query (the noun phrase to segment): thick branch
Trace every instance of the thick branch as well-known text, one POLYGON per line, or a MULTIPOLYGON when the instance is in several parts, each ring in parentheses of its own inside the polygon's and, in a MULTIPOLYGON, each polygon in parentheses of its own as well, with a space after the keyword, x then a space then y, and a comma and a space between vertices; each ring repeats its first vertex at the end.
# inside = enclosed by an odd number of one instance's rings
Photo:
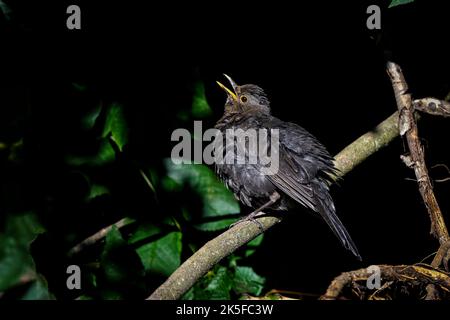
MULTIPOLYGON (((261 230, 255 223, 249 222, 243 222, 236 225, 210 241, 197 251, 187 260, 158 288, 154 291, 148 299, 157 300, 178 299, 188 290, 213 266, 221 260, 260 234, 261 230)), ((391 141, 399 134, 398 125, 398 113, 395 113, 381 123, 373 130, 363 135, 340 152, 335 158, 335 162, 336 166, 340 171, 338 178, 343 176, 371 155, 386 145, 391 141)), ((257 219, 262 225, 264 231, 281 221, 280 218, 266 216, 257 219)))
POLYGON ((371 155, 387 145, 399 134, 398 129, 398 113, 396 112, 378 125, 372 130, 364 134, 345 148, 335 156, 335 165, 340 171, 340 176, 343 176, 352 170, 371 155))
POLYGON ((392 83, 399 113, 399 126, 400 134, 405 136, 408 144, 410 155, 401 157, 408 167, 413 168, 419 185, 419 190, 430 216, 431 222, 431 232, 439 241, 442 244, 448 240, 449 236, 442 214, 435 196, 433 192, 433 188, 430 180, 425 162, 424 152, 418 134, 418 130, 414 115, 414 107, 411 96, 408 92, 408 87, 400 67, 396 63, 389 62, 387 66, 387 70, 392 83))

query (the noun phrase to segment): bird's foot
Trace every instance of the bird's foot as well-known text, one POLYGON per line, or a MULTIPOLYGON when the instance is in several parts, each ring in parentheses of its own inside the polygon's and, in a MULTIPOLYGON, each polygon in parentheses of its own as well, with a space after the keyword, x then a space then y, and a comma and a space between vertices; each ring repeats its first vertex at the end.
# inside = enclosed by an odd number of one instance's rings
POLYGON ((261 210, 263 210, 273 204, 280 199, 280 194, 277 192, 272 193, 269 198, 270 200, 256 210, 251 213, 247 216, 230 225, 230 229, 231 228, 236 225, 245 221, 250 221, 257 224, 261 232, 265 232, 263 226, 261 222, 255 219, 255 217, 260 216, 266 214, 261 210))
POLYGON ((264 228, 261 222, 254 218, 259 215, 260 215, 260 213, 256 215, 250 215, 239 220, 230 225, 229 228, 231 228, 243 222, 248 221, 255 223, 257 225, 261 232, 264 232, 264 228))

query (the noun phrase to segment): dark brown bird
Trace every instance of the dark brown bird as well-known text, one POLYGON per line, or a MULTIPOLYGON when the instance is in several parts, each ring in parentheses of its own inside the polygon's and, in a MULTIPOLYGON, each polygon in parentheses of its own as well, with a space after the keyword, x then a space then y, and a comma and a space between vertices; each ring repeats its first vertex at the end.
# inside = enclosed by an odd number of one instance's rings
MULTIPOLYGON (((225 134, 227 129, 266 129, 270 135, 270 129, 278 129, 279 135, 278 170, 273 174, 268 174, 263 169, 264 165, 257 163, 216 163, 216 169, 219 176, 242 203, 256 210, 243 220, 253 220, 257 213, 263 209, 278 211, 286 211, 293 208, 299 204, 315 212, 319 213, 345 247, 361 260, 361 256, 349 234, 336 214, 333 200, 329 192, 329 186, 332 180, 330 175, 336 172, 332 157, 321 143, 311 134, 297 124, 283 121, 270 114, 270 103, 262 88, 252 84, 248 84, 239 86, 229 77, 225 75, 232 87, 232 91, 218 81, 219 86, 227 92, 224 114, 215 127, 225 134)), ((245 151, 245 157, 249 157, 248 142, 232 141, 234 150, 240 149, 245 151)), ((215 152, 226 152, 231 149, 224 148, 215 152)))

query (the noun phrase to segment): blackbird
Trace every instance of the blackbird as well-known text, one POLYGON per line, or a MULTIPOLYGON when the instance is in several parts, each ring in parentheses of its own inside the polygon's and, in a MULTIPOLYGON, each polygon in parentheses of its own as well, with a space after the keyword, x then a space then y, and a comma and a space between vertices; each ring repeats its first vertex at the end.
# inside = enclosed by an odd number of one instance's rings
MULTIPOLYGON (((343 246, 349 250, 361 261, 361 257, 349 234, 336 214, 334 203, 329 191, 329 186, 332 181, 331 175, 337 172, 333 162, 333 158, 322 144, 311 134, 297 124, 283 121, 271 115, 270 103, 263 89, 256 85, 248 84, 239 86, 230 77, 225 75, 231 85, 231 90, 218 81, 219 86, 227 93, 224 114, 214 127, 224 134, 229 129, 233 130, 266 129, 269 133, 271 129, 278 129, 278 169, 275 173, 269 174, 264 170, 264 165, 257 163, 230 163, 216 162, 216 170, 219 177, 241 202, 255 210, 243 220, 249 220, 259 223, 254 218, 262 213, 263 208, 272 211, 287 211, 294 208, 299 204, 319 214, 325 221, 341 242, 343 246)), ((246 150, 248 156, 248 142, 241 140, 241 150, 246 150)), ((224 148, 218 152, 224 152, 224 148)))

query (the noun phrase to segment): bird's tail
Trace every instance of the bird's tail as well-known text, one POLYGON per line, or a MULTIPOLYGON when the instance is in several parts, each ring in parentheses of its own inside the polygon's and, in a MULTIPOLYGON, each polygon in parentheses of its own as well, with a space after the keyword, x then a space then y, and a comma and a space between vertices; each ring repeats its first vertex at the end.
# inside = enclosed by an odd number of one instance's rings
POLYGON ((333 232, 340 240, 344 247, 349 250, 361 261, 362 259, 350 235, 338 217, 335 212, 335 207, 332 199, 330 193, 329 195, 328 187, 319 182, 320 192, 316 193, 317 201, 316 205, 317 211, 322 217, 329 226, 333 232))

